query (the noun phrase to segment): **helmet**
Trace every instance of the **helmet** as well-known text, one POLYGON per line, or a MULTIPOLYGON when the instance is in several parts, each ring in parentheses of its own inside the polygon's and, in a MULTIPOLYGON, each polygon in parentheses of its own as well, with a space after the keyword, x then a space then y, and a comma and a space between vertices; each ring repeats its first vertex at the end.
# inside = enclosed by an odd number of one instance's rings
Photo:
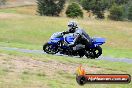
POLYGON ((74 32, 77 27, 78 29, 77 23, 73 21, 69 21, 71 22, 68 22, 69 31, 72 32, 74 32))

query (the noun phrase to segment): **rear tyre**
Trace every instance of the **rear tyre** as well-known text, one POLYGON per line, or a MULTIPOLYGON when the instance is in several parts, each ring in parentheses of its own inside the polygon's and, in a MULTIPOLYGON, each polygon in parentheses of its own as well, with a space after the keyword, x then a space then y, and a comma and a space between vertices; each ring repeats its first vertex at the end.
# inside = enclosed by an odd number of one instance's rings
POLYGON ((58 48, 57 47, 53 47, 53 45, 51 44, 45 43, 43 46, 44 53, 45 52, 49 54, 56 54, 58 52, 58 48))
POLYGON ((102 52, 102 48, 99 46, 95 47, 95 49, 93 51, 93 53, 96 59, 97 58, 100 56, 101 56, 102 52))
POLYGON ((99 57, 102 53, 102 48, 99 46, 95 47, 95 48, 88 51, 87 50, 85 56, 88 58, 94 59, 99 57))
POLYGON ((88 59, 92 58, 90 59, 95 59, 95 57, 92 51, 86 51, 85 55, 88 59))

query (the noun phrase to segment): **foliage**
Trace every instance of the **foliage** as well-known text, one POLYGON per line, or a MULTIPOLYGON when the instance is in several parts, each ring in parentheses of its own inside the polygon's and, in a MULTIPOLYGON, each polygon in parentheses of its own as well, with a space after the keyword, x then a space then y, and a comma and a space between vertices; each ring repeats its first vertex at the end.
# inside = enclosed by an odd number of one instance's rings
POLYGON ((124 10, 124 13, 122 18, 127 18, 128 12, 128 8, 127 4, 129 4, 131 0, 80 0, 80 2, 82 6, 85 10, 90 11, 90 9, 93 13, 94 14, 98 17, 96 18, 104 18, 104 12, 105 10, 109 10, 113 9, 113 5, 115 5, 116 3, 118 9, 119 4, 121 6, 125 6, 121 8, 123 9, 121 10, 124 10))
POLYGON ((104 10, 107 8, 108 4, 106 0, 81 0, 81 4, 84 9, 88 11, 90 11, 90 9, 93 13, 93 14, 97 15, 97 18, 102 18, 100 19, 104 18, 104 10))
POLYGON ((0 5, 5 5, 5 4, 7 0, 0 0, 0 5))
POLYGON ((74 18, 77 17, 83 17, 83 13, 79 5, 80 4, 74 3, 73 3, 69 5, 66 11, 67 18, 68 17, 74 18))
POLYGON ((124 9, 123 11, 123 6, 121 6, 113 5, 110 10, 110 14, 109 17, 110 19, 118 21, 119 20, 123 20, 123 15, 124 9))
POLYGON ((38 10, 37 12, 41 15, 54 16, 59 16, 60 13, 64 7, 65 1, 66 0, 37 0, 38 10))
POLYGON ((132 4, 129 8, 128 17, 128 19, 132 21, 132 4))
POLYGON ((123 5, 128 3, 130 0, 105 0, 105 1, 107 4, 109 8, 115 4, 119 5, 123 5))
POLYGON ((126 14, 126 17, 125 18, 129 20, 132 20, 132 1, 130 0, 129 0, 127 4, 125 4, 126 8, 125 10, 126 14))
POLYGON ((122 5, 126 4, 131 0, 114 0, 114 2, 118 5, 122 5))
MULTIPOLYGON (((109 4, 110 9, 109 10, 111 10, 114 5, 117 5, 117 8, 118 6, 121 6, 122 10, 123 10, 123 16, 121 18, 123 18, 121 20, 127 20, 128 19, 128 14, 129 14, 129 8, 132 5, 132 1, 131 0, 109 0, 111 2, 109 4)), ((116 7, 116 6, 115 6, 116 7)), ((117 14, 118 14, 118 13, 117 14)))

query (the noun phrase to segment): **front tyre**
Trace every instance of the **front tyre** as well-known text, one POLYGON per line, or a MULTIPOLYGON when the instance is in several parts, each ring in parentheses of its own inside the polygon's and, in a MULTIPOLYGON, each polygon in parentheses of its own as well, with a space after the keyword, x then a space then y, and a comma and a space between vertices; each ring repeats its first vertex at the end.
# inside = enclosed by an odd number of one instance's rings
POLYGON ((56 54, 58 52, 58 48, 57 47, 53 47, 53 45, 48 43, 45 43, 43 46, 44 53, 45 52, 49 54, 56 54))

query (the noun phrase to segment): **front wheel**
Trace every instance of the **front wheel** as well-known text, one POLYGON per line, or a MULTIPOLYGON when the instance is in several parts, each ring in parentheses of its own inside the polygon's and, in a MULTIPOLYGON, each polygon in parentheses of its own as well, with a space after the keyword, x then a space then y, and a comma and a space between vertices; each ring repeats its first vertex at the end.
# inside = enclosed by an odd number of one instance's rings
POLYGON ((58 52, 58 48, 57 47, 53 47, 53 45, 48 43, 45 43, 43 46, 44 53, 45 52, 49 54, 56 54, 58 52))

